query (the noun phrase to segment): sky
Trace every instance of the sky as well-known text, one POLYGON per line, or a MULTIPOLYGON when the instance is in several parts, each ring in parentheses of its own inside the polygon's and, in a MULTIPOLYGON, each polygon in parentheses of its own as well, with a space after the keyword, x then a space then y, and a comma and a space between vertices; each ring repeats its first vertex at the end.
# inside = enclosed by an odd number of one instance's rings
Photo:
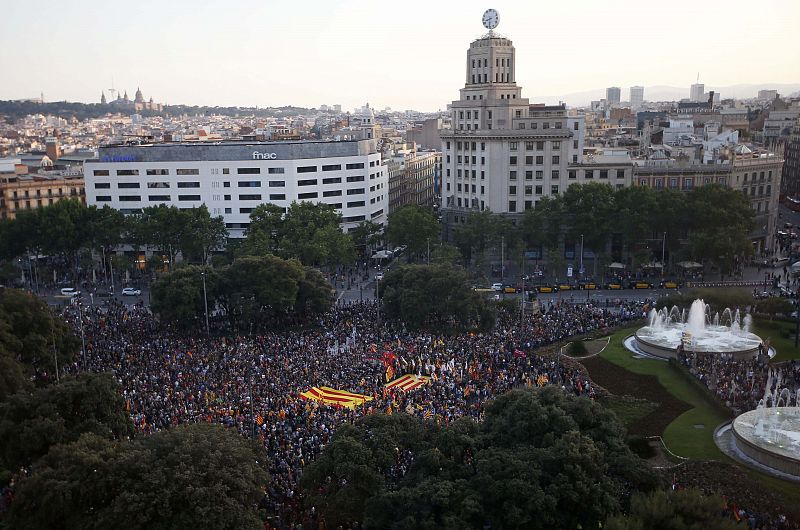
POLYGON ((708 87, 748 83, 800 83, 799 0, 637 0, 588 0, 556 1, 534 0, 406 0, 398 3, 373 0, 173 0, 120 2, 88 0, 23 2, 9 0, 0 17, 0 99, 31 98, 43 93, 46 100, 97 102, 103 89, 126 90, 132 100, 138 85, 147 99, 170 104, 237 106, 306 106, 341 104, 345 110, 370 102, 371 107, 431 111, 445 108, 463 86, 468 44, 486 32, 480 21, 486 8, 495 8, 501 16, 496 32, 513 40, 516 50, 517 81, 530 101, 609 86, 623 86, 623 100, 630 85, 687 87, 699 77, 708 87))

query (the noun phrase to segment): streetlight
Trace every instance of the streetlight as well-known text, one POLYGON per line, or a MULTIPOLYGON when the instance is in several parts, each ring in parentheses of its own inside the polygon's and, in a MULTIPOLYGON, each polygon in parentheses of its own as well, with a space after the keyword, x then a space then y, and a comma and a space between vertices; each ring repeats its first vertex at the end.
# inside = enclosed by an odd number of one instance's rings
POLYGON ((206 286, 205 271, 201 271, 201 275, 203 286, 204 301, 205 313, 205 322, 206 326, 207 336, 210 336, 209 321, 208 309, 207 298, 207 291, 206 286))
POLYGON ((579 274, 581 279, 583 279, 584 273, 584 266, 583 262, 584 252, 584 236, 582 233, 581 235, 580 259, 580 267, 579 274))

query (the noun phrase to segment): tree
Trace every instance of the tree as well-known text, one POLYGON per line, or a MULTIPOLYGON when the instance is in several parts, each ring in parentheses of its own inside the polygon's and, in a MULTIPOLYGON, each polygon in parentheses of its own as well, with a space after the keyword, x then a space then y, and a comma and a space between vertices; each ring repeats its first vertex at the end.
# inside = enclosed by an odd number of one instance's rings
POLYGON ((365 416, 358 424, 341 427, 320 457, 304 473, 301 484, 309 494, 308 503, 318 507, 330 525, 359 521, 372 528, 422 529, 496 528, 512 529, 597 528, 599 523, 627 506, 625 491, 632 487, 647 491, 657 486, 658 481, 646 464, 627 449, 625 433, 614 414, 588 399, 565 395, 559 388, 552 386, 541 389, 514 390, 486 405, 484 422, 478 423, 466 417, 446 426, 401 414, 365 416))
POLYGON ((258 205, 250 214, 250 224, 245 232, 246 237, 239 250, 239 255, 263 256, 269 254, 277 254, 284 213, 284 209, 271 203, 258 205))
POLYGON ((522 222, 522 237, 529 247, 543 247, 547 249, 557 248, 559 242, 564 221, 564 206, 562 198, 558 195, 553 197, 544 197, 535 203, 535 207, 525 211, 522 222))
POLYGON ((569 186, 563 196, 564 203, 566 210, 570 212, 571 220, 569 233, 573 241, 578 241, 582 236, 585 247, 592 250, 597 255, 604 253, 611 236, 610 228, 615 215, 615 200, 614 190, 610 185, 592 182, 587 184, 569 186))
POLYGON ((23 466, 29 466, 36 460, 47 453, 51 446, 75 441, 84 433, 91 433, 110 439, 120 439, 133 433, 131 420, 124 410, 124 403, 120 394, 118 385, 110 374, 83 374, 78 377, 68 377, 57 384, 38 389, 31 393, 19 393, 10 396, 0 404, 0 461, 7 470, 15 471, 23 466))
POLYGON ((756 312, 770 315, 770 319, 774 318, 776 315, 780 314, 787 315, 791 313, 794 307, 791 301, 785 298, 779 297, 771 297, 758 301, 756 304, 756 312))
POLYGON ((41 226, 43 242, 43 250, 49 254, 56 254, 64 256, 67 262, 73 269, 77 269, 77 255, 82 248, 89 248, 91 239, 89 217, 87 208, 78 199, 61 200, 41 210, 41 226))
POLYGON ((37 383, 52 380, 56 370, 56 362, 60 367, 71 361, 78 348, 79 343, 65 322, 54 318, 46 304, 36 296, 20 290, 0 288, 0 356, 2 363, 10 371, 0 376, 0 400, 5 399, 8 395, 29 387, 31 381, 37 383))
POLYGON ((207 265, 212 250, 223 248, 228 237, 228 232, 222 216, 212 217, 204 203, 200 207, 186 210, 187 220, 187 229, 184 234, 181 246, 181 252, 185 260, 193 259, 207 265))
POLYGON ((655 230, 654 213, 657 206, 656 192, 647 186, 633 186, 626 188, 615 191, 616 219, 613 230, 622 235, 623 242, 630 250, 635 245, 648 238, 653 238, 655 230))
POLYGON ((304 314, 319 314, 329 310, 334 300, 335 294, 335 290, 325 278, 319 270, 309 267, 303 267, 303 274, 298 283, 298 291, 296 301, 294 305, 297 312, 304 314))
POLYGON ((287 259, 296 258, 304 265, 315 266, 332 266, 350 262, 354 259, 355 253, 352 239, 341 231, 340 225, 342 221, 341 214, 337 213, 333 206, 323 203, 293 202, 287 212, 279 232, 279 246, 282 256, 287 259))
POLYGON ((654 491, 646 494, 638 493, 633 496, 629 515, 615 515, 608 520, 605 526, 606 530, 704 530, 712 528, 716 530, 738 530, 742 526, 731 520, 720 516, 722 501, 714 496, 705 496, 696 488, 674 491, 654 491))
POLYGON ((144 245, 152 247, 169 257, 170 270, 174 265, 176 256, 185 242, 189 228, 189 214, 173 206, 168 206, 164 204, 144 208, 141 214, 131 218, 132 226, 132 238, 144 245))
POLYGON ((367 248, 372 245, 377 244, 380 240, 383 227, 380 225, 371 221, 364 221, 348 232, 352 239, 356 248, 362 256, 367 256, 367 248))
POLYGON ((479 260, 483 259, 488 249, 499 245, 501 236, 505 234, 507 226, 502 218, 493 214, 488 208, 480 212, 471 214, 467 219, 466 223, 458 226, 455 231, 454 236, 456 244, 464 255, 471 259, 473 252, 477 252, 479 260))
POLYGON ((484 299, 472 289, 465 269, 450 265, 408 265, 390 271, 381 283, 379 295, 387 317, 401 320, 412 327, 456 324, 463 327, 493 323, 491 312, 484 299))
POLYGON ((224 280, 219 269, 213 269, 191 265, 178 268, 169 273, 162 275, 151 286, 152 310, 159 315, 162 319, 174 322, 184 328, 196 326, 204 322, 205 304, 203 288, 203 274, 205 274, 206 294, 209 310, 213 309, 217 298, 223 290, 222 284, 224 280))
POLYGON ((740 191, 725 186, 713 184, 694 188, 687 197, 687 209, 691 213, 689 246, 695 259, 709 261, 719 266, 721 271, 730 271, 737 256, 746 256, 753 252, 750 240, 750 234, 755 224, 755 215, 747 200, 740 191))
POLYGON ((219 425, 195 424, 178 426, 134 441, 114 442, 86 433, 76 443, 56 446, 35 465, 30 475, 19 482, 16 495, 5 523, 13 528, 84 528, 88 529, 125 528, 129 529, 178 528, 260 529, 264 526, 256 508, 269 481, 266 469, 267 457, 262 447, 219 425))
POLYGON ((405 245, 408 258, 417 257, 426 252, 428 243, 438 241, 440 230, 438 222, 431 212, 415 204, 409 204, 391 213, 388 218, 388 225, 385 232, 386 240, 398 246, 405 245))

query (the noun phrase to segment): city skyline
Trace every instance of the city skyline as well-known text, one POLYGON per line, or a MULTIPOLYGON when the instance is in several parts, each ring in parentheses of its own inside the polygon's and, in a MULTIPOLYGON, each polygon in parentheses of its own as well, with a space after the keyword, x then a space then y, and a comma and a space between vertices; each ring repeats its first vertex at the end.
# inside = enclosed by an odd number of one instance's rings
POLYGON ((279 6, 243 1, 221 12, 212 4, 197 5, 182 1, 160 4, 145 0, 129 7, 127 16, 110 15, 104 4, 88 0, 66 11, 52 1, 49 8, 21 6, 6 14, 8 29, 0 35, 0 45, 18 52, 0 57, 0 66, 13 81, 0 86, 0 99, 31 98, 43 92, 47 101, 99 102, 100 92, 113 86, 132 97, 137 87, 158 102, 189 105, 264 106, 340 104, 347 111, 368 101, 374 106, 435 111, 456 98, 463 81, 465 44, 486 33, 479 18, 489 6, 498 9, 501 20, 496 32, 511 39, 524 58, 517 63, 516 82, 526 87, 532 101, 553 99, 583 90, 602 91, 606 86, 622 86, 624 97, 632 85, 685 85, 687 98, 698 73, 705 86, 800 82, 800 45, 792 36, 791 21, 800 18, 800 3, 777 0, 760 3, 759 12, 770 20, 769 30, 749 39, 711 38, 699 41, 686 31, 696 20, 711 20, 728 35, 751 34, 752 17, 746 16, 750 3, 734 2, 723 12, 709 5, 678 1, 668 6, 619 1, 610 6, 578 0, 566 17, 557 5, 521 6, 507 0, 450 4, 407 3, 395 11, 361 0, 279 6), (25 33, 32 18, 49 33, 30 40, 25 33), (38 58, 49 58, 45 68, 31 68, 38 58))

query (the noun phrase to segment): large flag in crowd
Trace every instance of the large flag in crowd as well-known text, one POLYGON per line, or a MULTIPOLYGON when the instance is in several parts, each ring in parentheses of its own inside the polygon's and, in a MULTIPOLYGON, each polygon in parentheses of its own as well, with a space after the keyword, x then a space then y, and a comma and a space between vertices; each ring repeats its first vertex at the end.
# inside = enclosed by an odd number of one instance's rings
POLYGON ((426 376, 420 376, 412 374, 406 374, 384 386, 388 389, 399 389, 405 392, 413 390, 428 383, 431 377, 426 376))
POLYGON ((357 406, 373 399, 372 397, 354 393, 347 391, 334 389, 330 387, 322 386, 324 387, 313 387, 307 391, 300 394, 300 397, 306 400, 319 402, 331 405, 336 405, 353 409, 357 406))

